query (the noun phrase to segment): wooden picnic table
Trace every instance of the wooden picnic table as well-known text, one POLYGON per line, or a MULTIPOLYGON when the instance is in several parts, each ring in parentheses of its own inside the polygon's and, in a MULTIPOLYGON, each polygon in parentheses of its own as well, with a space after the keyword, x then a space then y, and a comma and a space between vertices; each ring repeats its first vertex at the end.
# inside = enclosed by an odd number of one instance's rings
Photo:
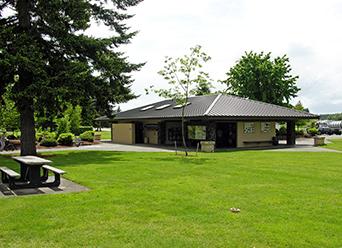
POLYGON ((52 161, 35 156, 20 156, 16 157, 13 157, 14 160, 20 163, 20 177, 19 182, 24 182, 21 184, 17 184, 16 187, 21 188, 32 188, 41 187, 58 186, 60 183, 60 175, 66 173, 63 171, 58 169, 51 166, 52 161), (49 170, 55 174, 55 181, 51 183, 47 183, 46 181, 48 178, 48 174, 49 170), (43 175, 41 175, 41 171, 43 168, 43 175))

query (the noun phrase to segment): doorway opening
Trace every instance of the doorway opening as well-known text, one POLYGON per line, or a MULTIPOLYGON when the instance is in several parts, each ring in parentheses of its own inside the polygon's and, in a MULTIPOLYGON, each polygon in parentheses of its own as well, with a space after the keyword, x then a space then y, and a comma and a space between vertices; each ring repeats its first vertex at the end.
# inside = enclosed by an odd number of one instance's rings
POLYGON ((136 122, 135 125, 135 143, 138 144, 143 144, 144 142, 144 127, 142 122, 136 122))
POLYGON ((227 122, 223 122, 221 123, 217 123, 216 126, 216 147, 219 148, 235 148, 237 145, 237 124, 235 123, 227 122))

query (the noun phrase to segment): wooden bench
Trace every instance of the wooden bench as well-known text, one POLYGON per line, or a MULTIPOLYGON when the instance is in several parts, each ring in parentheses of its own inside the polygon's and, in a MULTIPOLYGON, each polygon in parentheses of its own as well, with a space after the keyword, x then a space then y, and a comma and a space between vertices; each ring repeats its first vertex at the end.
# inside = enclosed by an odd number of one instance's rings
POLYGON ((245 141, 242 143, 247 144, 263 144, 261 143, 273 144, 273 141, 271 140, 262 140, 260 141, 245 141))
POLYGON ((51 183, 51 186, 56 186, 56 187, 60 185, 60 176, 66 173, 66 172, 60 169, 47 165, 44 165, 42 166, 43 170, 43 174, 42 181, 46 181, 48 178, 49 171, 52 171, 50 172, 54 173, 54 178, 55 178, 54 182, 51 183))
POLYGON ((0 167, 1 175, 1 179, 3 183, 9 183, 9 188, 14 189, 16 185, 15 184, 15 179, 18 177, 20 177, 20 174, 6 167, 0 167))

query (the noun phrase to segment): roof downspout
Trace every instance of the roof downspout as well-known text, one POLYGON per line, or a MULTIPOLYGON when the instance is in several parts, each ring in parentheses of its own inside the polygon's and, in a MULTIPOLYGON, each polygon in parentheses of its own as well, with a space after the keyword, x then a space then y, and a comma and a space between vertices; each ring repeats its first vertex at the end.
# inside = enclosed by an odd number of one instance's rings
POLYGON ((205 112, 204 115, 205 116, 209 114, 209 113, 215 105, 217 101, 218 101, 222 94, 219 94, 214 100, 205 112))

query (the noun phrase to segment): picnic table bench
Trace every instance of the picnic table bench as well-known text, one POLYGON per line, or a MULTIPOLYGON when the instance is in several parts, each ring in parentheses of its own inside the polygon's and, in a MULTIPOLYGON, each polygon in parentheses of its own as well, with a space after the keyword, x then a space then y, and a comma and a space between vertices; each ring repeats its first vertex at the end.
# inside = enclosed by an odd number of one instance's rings
POLYGON ((41 158, 34 156, 21 156, 17 157, 13 157, 14 160, 20 163, 20 174, 6 167, 0 167, 2 175, 1 179, 3 183, 9 183, 9 188, 13 189, 16 188, 27 188, 50 187, 57 187, 60 185, 60 181, 61 175, 65 174, 66 172, 57 168, 53 167, 49 165, 52 161, 41 158), (50 171, 54 174, 54 181, 51 182, 47 182, 50 171), (41 174, 41 170, 43 170, 43 174, 41 174), (21 177, 18 179, 16 178, 21 177))
POLYGON ((54 186, 59 186, 60 184, 60 176, 66 173, 66 172, 60 169, 47 165, 43 165, 42 167, 43 171, 42 181, 46 181, 48 179, 49 171, 51 171, 54 175, 54 182, 50 183, 54 186))
POLYGON ((12 188, 15 186, 15 182, 16 178, 20 177, 20 174, 6 167, 0 167, 1 175, 1 181, 4 183, 9 183, 9 187, 12 188))

